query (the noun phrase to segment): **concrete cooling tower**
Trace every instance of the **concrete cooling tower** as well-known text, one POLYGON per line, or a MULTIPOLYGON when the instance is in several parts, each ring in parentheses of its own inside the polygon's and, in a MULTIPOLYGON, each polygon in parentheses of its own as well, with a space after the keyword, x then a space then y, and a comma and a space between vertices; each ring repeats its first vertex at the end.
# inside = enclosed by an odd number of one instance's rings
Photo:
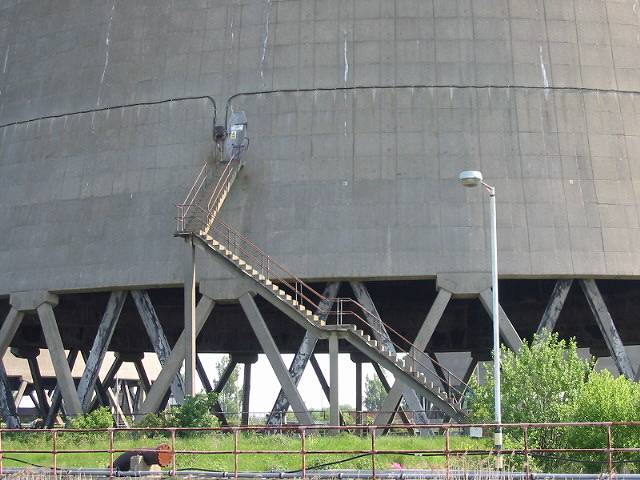
MULTIPOLYGON (((338 352, 349 353, 359 370, 364 362, 385 368, 398 382, 388 396, 393 411, 402 396, 411 420, 421 422, 436 410, 446 418, 463 419, 466 382, 479 361, 490 360, 492 347, 489 196, 482 188, 466 189, 457 180, 461 170, 478 170, 496 191, 501 333, 504 343, 515 350, 543 327, 573 338, 620 373, 637 379, 640 330, 635 326, 640 302, 640 7, 635 0, 230 0, 158 2, 150 0, 68 1, 0 1, 0 225, 0 350, 26 358, 39 348, 49 348, 66 413, 71 416, 94 407, 93 390, 110 386, 97 376, 107 350, 140 366, 140 352, 156 352, 164 368, 136 408, 140 415, 162 408, 170 392, 177 401, 194 392, 196 371, 209 383, 196 352, 228 353, 249 368, 259 354, 266 354, 283 388, 268 421, 291 405, 301 423, 313 423, 296 385, 314 351, 331 353, 331 422, 337 423, 338 352), (87 368, 74 384, 66 354, 85 353, 87 368), (279 354, 297 353, 289 370, 279 354)), ((4 418, 18 422, 8 394, 4 418)), ((10 370, 2 381, 8 393, 15 383, 10 370)))

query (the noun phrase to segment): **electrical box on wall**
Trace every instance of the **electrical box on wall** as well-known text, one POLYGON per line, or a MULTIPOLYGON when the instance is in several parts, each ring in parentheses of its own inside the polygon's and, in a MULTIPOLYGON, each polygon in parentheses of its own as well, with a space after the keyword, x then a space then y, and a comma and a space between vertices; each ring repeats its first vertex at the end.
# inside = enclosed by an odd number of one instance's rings
POLYGON ((222 162, 228 162, 234 158, 235 156, 240 154, 241 150, 248 146, 247 127, 247 119, 244 111, 241 111, 232 113, 229 123, 229 126, 225 141, 224 155, 222 157, 222 162))

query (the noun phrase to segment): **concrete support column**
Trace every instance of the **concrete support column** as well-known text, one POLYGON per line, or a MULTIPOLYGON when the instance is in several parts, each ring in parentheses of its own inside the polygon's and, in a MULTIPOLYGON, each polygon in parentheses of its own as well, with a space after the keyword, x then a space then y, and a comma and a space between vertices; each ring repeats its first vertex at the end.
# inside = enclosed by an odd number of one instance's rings
POLYGON ((355 417, 356 425, 362 425, 362 412, 363 408, 362 393, 362 362, 355 362, 356 372, 355 386, 356 390, 356 413, 355 417))
POLYGON ((594 280, 580 280, 580 284, 598 326, 602 334, 610 354, 620 374, 624 375, 632 381, 635 377, 635 373, 632 367, 620 336, 604 300, 594 280))
MULTIPOLYGON (((153 384, 142 406, 142 414, 156 412, 160 407, 167 391, 178 373, 186 354, 186 332, 183 330, 174 347, 170 352, 157 379, 153 384)), ((196 319, 196 336, 200 331, 214 308, 215 302, 210 298, 203 295, 198 303, 196 319)))
POLYGON ((339 395, 339 341, 336 333, 331 333, 329 337, 330 374, 330 409, 329 424, 332 426, 340 426, 339 395))
MULTIPOLYGON (((131 293, 137 308, 138 312, 160 362, 163 367, 170 362, 170 358, 172 351, 147 291, 137 290, 133 290, 131 293)), ((178 404, 182 404, 184 397, 184 381, 182 377, 178 372, 184 358, 184 350, 181 358, 175 360, 178 364, 172 379, 171 390, 175 399, 178 404)), ((174 348, 175 351, 181 342, 184 349, 184 331, 174 348)))
MULTIPOLYGON (((500 305, 499 310, 499 328, 501 339, 509 348, 515 352, 518 352, 522 346, 522 340, 508 317, 500 305)), ((493 309, 492 302, 492 293, 491 289, 486 289, 479 294, 479 298, 481 303, 490 317, 492 316, 493 309)))
POLYGON ((29 392, 29 396, 35 393, 37 400, 37 406, 35 401, 34 404, 38 409, 43 420, 48 415, 49 407, 48 399, 45 391, 44 391, 42 378, 37 359, 39 355, 40 351, 38 348, 22 348, 12 347, 11 352, 15 357, 27 360, 32 378, 34 393, 29 392))
MULTIPOLYGON (((51 407, 45 423, 46 428, 52 428, 55 422, 62 405, 62 397, 61 393, 60 384, 58 383, 55 388, 53 394, 51 403, 51 407)), ((67 364, 70 372, 72 370, 75 364, 78 354, 78 350, 71 350, 68 355, 66 359, 67 364)))
POLYGON ((241 296, 239 300, 243 310, 250 324, 280 383, 301 425, 310 425, 314 424, 313 420, 304 403, 284 363, 274 340, 251 294, 247 293, 241 296))
POLYGON ((240 363, 243 365, 243 395, 241 411, 241 425, 248 425, 249 423, 250 402, 251 382, 251 366, 258 361, 258 353, 249 353, 247 354, 232 354, 231 356, 233 365, 240 363))
MULTIPOLYGON (((423 354, 433 334, 443 315, 445 309, 453 295, 447 289, 440 289, 426 317, 419 330, 414 342, 414 346, 411 352, 413 356, 420 358, 425 358, 423 354)), ((376 416, 375 425, 384 425, 392 422, 395 411, 405 391, 404 385, 400 381, 395 381, 384 402, 380 413, 376 416)), ((425 413, 420 423, 428 423, 428 419, 425 413)))
POLYGON ((536 333, 540 334, 544 331, 553 332, 573 282, 573 279, 561 279, 556 282, 553 290, 542 317, 536 333))
POLYGON ((242 412, 241 425, 247 426, 249 423, 250 397, 251 379, 251 363, 243 363, 243 391, 242 412))
POLYGON ((2 415, 6 423, 8 428, 21 428, 20 420, 17 414, 16 406, 10 385, 3 365, 0 364, 0 410, 2 411, 2 415))
POLYGON ((3 357, 18 329, 24 316, 24 312, 18 310, 14 307, 12 307, 6 317, 0 329, 0 359, 3 357))
POLYGON ((37 358, 33 357, 28 359, 29 366, 33 381, 34 385, 35 393, 37 397, 39 409, 43 419, 47 416, 49 411, 49 404, 47 396, 44 390, 42 378, 38 363, 37 358))
MULTIPOLYGON (((298 350, 289 368, 289 372, 295 385, 297 386, 302 376, 308 362, 312 355, 318 340, 316 333, 310 330, 307 330, 298 350)), ((314 314, 319 316, 321 321, 326 321, 333 306, 334 300, 339 290, 340 282, 331 282, 324 288, 323 295, 324 299, 320 303, 314 314)), ((282 388, 267 420, 267 425, 277 425, 282 423, 289 407, 289 402, 282 388)))
POLYGON ((74 416, 82 414, 82 407, 65 353, 62 341, 51 303, 46 302, 38 306, 37 310, 45 339, 51 358, 67 415, 74 416))
POLYGON ((194 396, 196 393, 196 357, 197 353, 196 348, 197 329, 196 322, 196 278, 195 255, 195 247, 193 239, 190 235, 186 240, 185 245, 184 268, 184 316, 185 348, 185 396, 194 396))
POLYGON ((101 321, 95 336, 91 350, 88 356, 85 360, 85 369, 80 380, 78 387, 78 394, 84 412, 88 411, 91 401, 91 396, 97 380, 99 379, 99 371, 110 343, 123 307, 126 299, 127 291, 116 291, 111 294, 101 321))

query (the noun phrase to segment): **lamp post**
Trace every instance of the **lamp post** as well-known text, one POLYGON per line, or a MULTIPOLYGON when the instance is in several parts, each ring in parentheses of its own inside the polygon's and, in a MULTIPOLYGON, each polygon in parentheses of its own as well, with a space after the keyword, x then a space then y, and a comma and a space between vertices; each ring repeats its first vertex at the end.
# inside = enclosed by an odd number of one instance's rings
POLYGON ((463 186, 470 187, 474 187, 481 185, 488 191, 490 202, 490 214, 491 228, 490 232, 491 242, 491 260, 492 294, 493 344, 494 356, 493 360, 494 380, 494 403, 495 421, 497 425, 494 436, 494 443, 496 450, 500 451, 502 447, 501 406, 501 384, 500 361, 500 342, 499 319, 498 280, 497 249, 497 231, 496 212, 495 187, 487 184, 483 180, 482 172, 477 171, 464 171, 459 174, 459 180, 463 186))

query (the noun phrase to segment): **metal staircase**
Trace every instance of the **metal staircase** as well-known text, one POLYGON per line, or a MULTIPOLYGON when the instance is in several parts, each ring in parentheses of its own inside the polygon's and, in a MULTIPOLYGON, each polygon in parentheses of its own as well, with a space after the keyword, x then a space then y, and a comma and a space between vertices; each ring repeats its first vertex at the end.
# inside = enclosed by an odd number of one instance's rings
POLYGON ((177 206, 179 210, 177 236, 189 235, 207 251, 222 258, 255 283, 256 292, 304 328, 316 330, 319 337, 325 337, 331 332, 337 332, 339 337, 346 341, 373 361, 383 366, 404 383, 431 402, 445 414, 458 421, 463 421, 465 417, 463 406, 467 386, 464 381, 418 349, 408 340, 370 311, 351 298, 328 299, 275 261, 248 238, 217 218, 219 212, 242 165, 240 159, 241 151, 237 151, 228 163, 213 188, 206 188, 207 168, 203 167, 185 201, 177 206), (313 311, 319 311, 321 305, 334 305, 325 322, 313 311), (449 386, 445 390, 428 379, 440 378, 444 372, 449 386), (389 338, 390 343, 381 344, 370 335, 380 338, 389 338), (435 371, 432 364, 440 371, 435 371))

